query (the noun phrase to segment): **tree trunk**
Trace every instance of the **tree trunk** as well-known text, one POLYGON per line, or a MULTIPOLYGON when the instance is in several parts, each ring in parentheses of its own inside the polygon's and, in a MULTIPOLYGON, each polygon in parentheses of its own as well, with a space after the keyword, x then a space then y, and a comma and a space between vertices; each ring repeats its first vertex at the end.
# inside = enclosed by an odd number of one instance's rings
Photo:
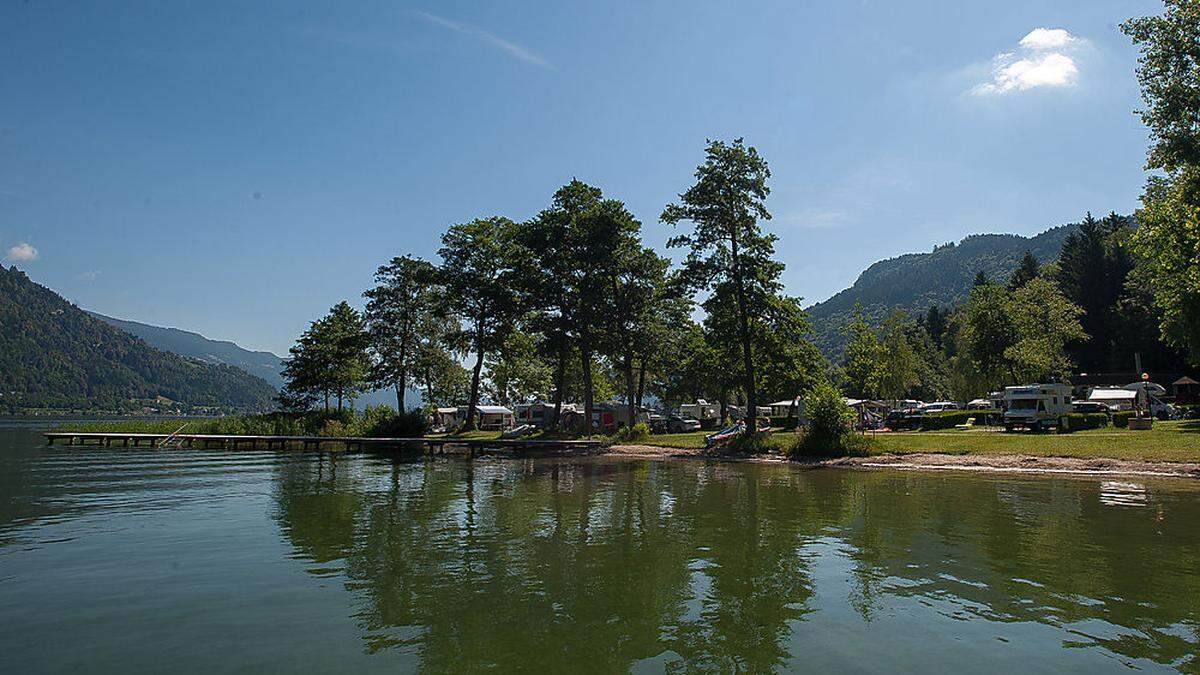
POLYGON ((636 397, 636 404, 639 408, 642 407, 644 391, 646 368, 645 360, 644 359, 640 361, 638 372, 638 379, 636 397))
POLYGON ((627 352, 624 362, 624 366, 626 383, 626 392, 628 415, 628 423, 630 430, 634 426, 638 409, 635 397, 636 392, 635 388, 634 379, 633 356, 627 352))
POLYGON ((584 387, 585 426, 589 437, 592 433, 592 425, 594 404, 593 397, 593 387, 591 367, 591 354, 590 347, 584 338, 580 346, 583 383, 584 387))
POLYGON ((338 413, 343 413, 344 395, 344 390, 340 389, 337 392, 337 409, 338 413))
POLYGON ((427 407, 431 407, 434 405, 433 400, 433 391, 431 373, 428 367, 426 367, 425 372, 426 393, 427 397, 425 403, 427 407))
POLYGON ((398 410, 399 414, 405 412, 406 402, 407 376, 407 372, 405 369, 400 371, 396 390, 397 392, 398 410))
POLYGON ((734 278, 737 295, 740 340, 742 344, 744 375, 744 381, 743 386, 746 392, 746 412, 744 416, 747 434, 752 435, 756 432, 757 424, 757 408, 756 381, 749 328, 748 312, 736 233, 736 230, 731 239, 734 278))
MULTIPOLYGON (((728 421, 728 395, 726 390, 722 388, 719 394, 720 421, 719 422, 722 428, 726 426, 728 421)), ((701 416, 703 413, 701 410, 701 416)))
POLYGON ((563 336, 559 350, 555 378, 554 408, 552 418, 549 427, 552 429, 558 429, 560 425, 562 404, 563 400, 563 391, 567 361, 568 348, 565 337, 563 336))
POLYGON ((478 403, 481 372, 484 359, 484 354, 482 348, 477 346, 477 357, 475 365, 473 369, 472 380, 466 420, 464 430, 473 430, 477 427, 475 420, 478 403))

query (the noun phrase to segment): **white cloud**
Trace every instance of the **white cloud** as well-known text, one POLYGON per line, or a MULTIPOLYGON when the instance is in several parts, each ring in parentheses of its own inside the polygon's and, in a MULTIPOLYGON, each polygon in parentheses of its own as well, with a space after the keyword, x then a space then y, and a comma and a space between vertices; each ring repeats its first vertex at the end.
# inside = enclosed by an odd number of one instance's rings
POLYGON ((1020 53, 1008 52, 1002 53, 993 58, 990 70, 990 80, 978 84, 971 89, 971 93, 978 96, 1003 94, 1043 87, 1067 87, 1076 85, 1079 73, 1078 62, 1067 52, 1083 43, 1082 39, 1074 36, 1064 29, 1035 28, 1019 41, 1020 53))
POLYGON ((522 46, 494 35, 476 26, 455 21, 430 13, 413 9, 412 14, 438 26, 458 33, 477 36, 514 58, 544 68, 553 70, 554 66, 538 55, 522 46))
POLYGON ((1023 48, 1033 50, 1052 50, 1061 49, 1074 43, 1077 39, 1064 29, 1039 28, 1034 29, 1020 40, 1019 45, 1023 48))
POLYGON ((11 262, 27 262, 37 260, 39 256, 38 250, 32 245, 26 242, 22 242, 9 248, 5 259, 11 262))

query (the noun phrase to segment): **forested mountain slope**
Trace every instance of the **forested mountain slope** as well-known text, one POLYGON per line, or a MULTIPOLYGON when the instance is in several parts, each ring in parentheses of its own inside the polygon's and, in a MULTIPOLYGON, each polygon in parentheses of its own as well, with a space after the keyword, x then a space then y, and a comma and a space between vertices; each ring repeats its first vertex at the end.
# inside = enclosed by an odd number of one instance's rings
POLYGON ((270 409, 275 391, 266 381, 231 366, 210 364, 151 348, 142 340, 93 317, 50 290, 30 280, 22 271, 0 265, 0 410, 17 411, 23 408, 85 409, 115 411, 136 409, 160 397, 183 404, 181 408, 200 406, 225 409, 254 410, 270 409))
POLYGON ((247 350, 230 341, 213 340, 196 333, 174 328, 167 328, 114 318, 88 311, 90 315, 139 338, 155 349, 170 352, 209 363, 234 366, 263 379, 278 389, 284 384, 281 375, 284 360, 272 352, 247 350))
POLYGON ((851 287, 807 309, 815 332, 815 342, 825 355, 835 361, 839 361, 845 344, 844 329, 851 319, 856 303, 860 304, 871 323, 878 324, 892 309, 900 309, 915 317, 926 312, 931 305, 950 306, 965 299, 977 274, 981 271, 993 280, 1007 280, 1026 251, 1031 251, 1042 264, 1057 259, 1064 240, 1078 225, 1071 224, 1056 227, 1033 237, 1005 234, 970 235, 957 244, 952 243, 937 247, 932 252, 908 254, 875 263, 862 273, 851 287))

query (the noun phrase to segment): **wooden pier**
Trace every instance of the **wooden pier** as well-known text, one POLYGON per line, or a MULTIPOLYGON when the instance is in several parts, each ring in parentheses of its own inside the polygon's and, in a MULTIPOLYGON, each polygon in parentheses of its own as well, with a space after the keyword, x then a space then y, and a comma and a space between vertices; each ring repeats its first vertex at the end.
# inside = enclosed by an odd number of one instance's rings
POLYGON ((339 445, 346 450, 422 450, 431 454, 443 453, 446 447, 464 447, 473 456, 486 450, 503 450, 525 452, 533 450, 551 453, 584 453, 597 450, 604 444, 597 440, 484 439, 471 439, 447 437, 381 438, 352 437, 233 435, 57 431, 44 433, 48 446, 60 442, 70 446, 79 445, 134 447, 161 447, 168 441, 174 447, 234 450, 281 450, 291 448, 320 451, 323 445, 339 445))

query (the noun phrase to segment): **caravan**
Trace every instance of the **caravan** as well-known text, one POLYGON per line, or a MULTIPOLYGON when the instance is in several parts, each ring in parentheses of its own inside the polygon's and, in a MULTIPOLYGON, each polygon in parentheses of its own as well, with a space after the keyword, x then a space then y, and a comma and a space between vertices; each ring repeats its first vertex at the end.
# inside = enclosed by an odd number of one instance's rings
POLYGON ((1071 386, 1064 384, 1034 384, 1023 386, 1006 387, 1004 393, 1005 412, 1004 417, 1004 425, 1007 432, 1019 427, 1023 427, 1037 432, 1047 428, 1060 426, 1064 417, 1072 411, 1071 386))

